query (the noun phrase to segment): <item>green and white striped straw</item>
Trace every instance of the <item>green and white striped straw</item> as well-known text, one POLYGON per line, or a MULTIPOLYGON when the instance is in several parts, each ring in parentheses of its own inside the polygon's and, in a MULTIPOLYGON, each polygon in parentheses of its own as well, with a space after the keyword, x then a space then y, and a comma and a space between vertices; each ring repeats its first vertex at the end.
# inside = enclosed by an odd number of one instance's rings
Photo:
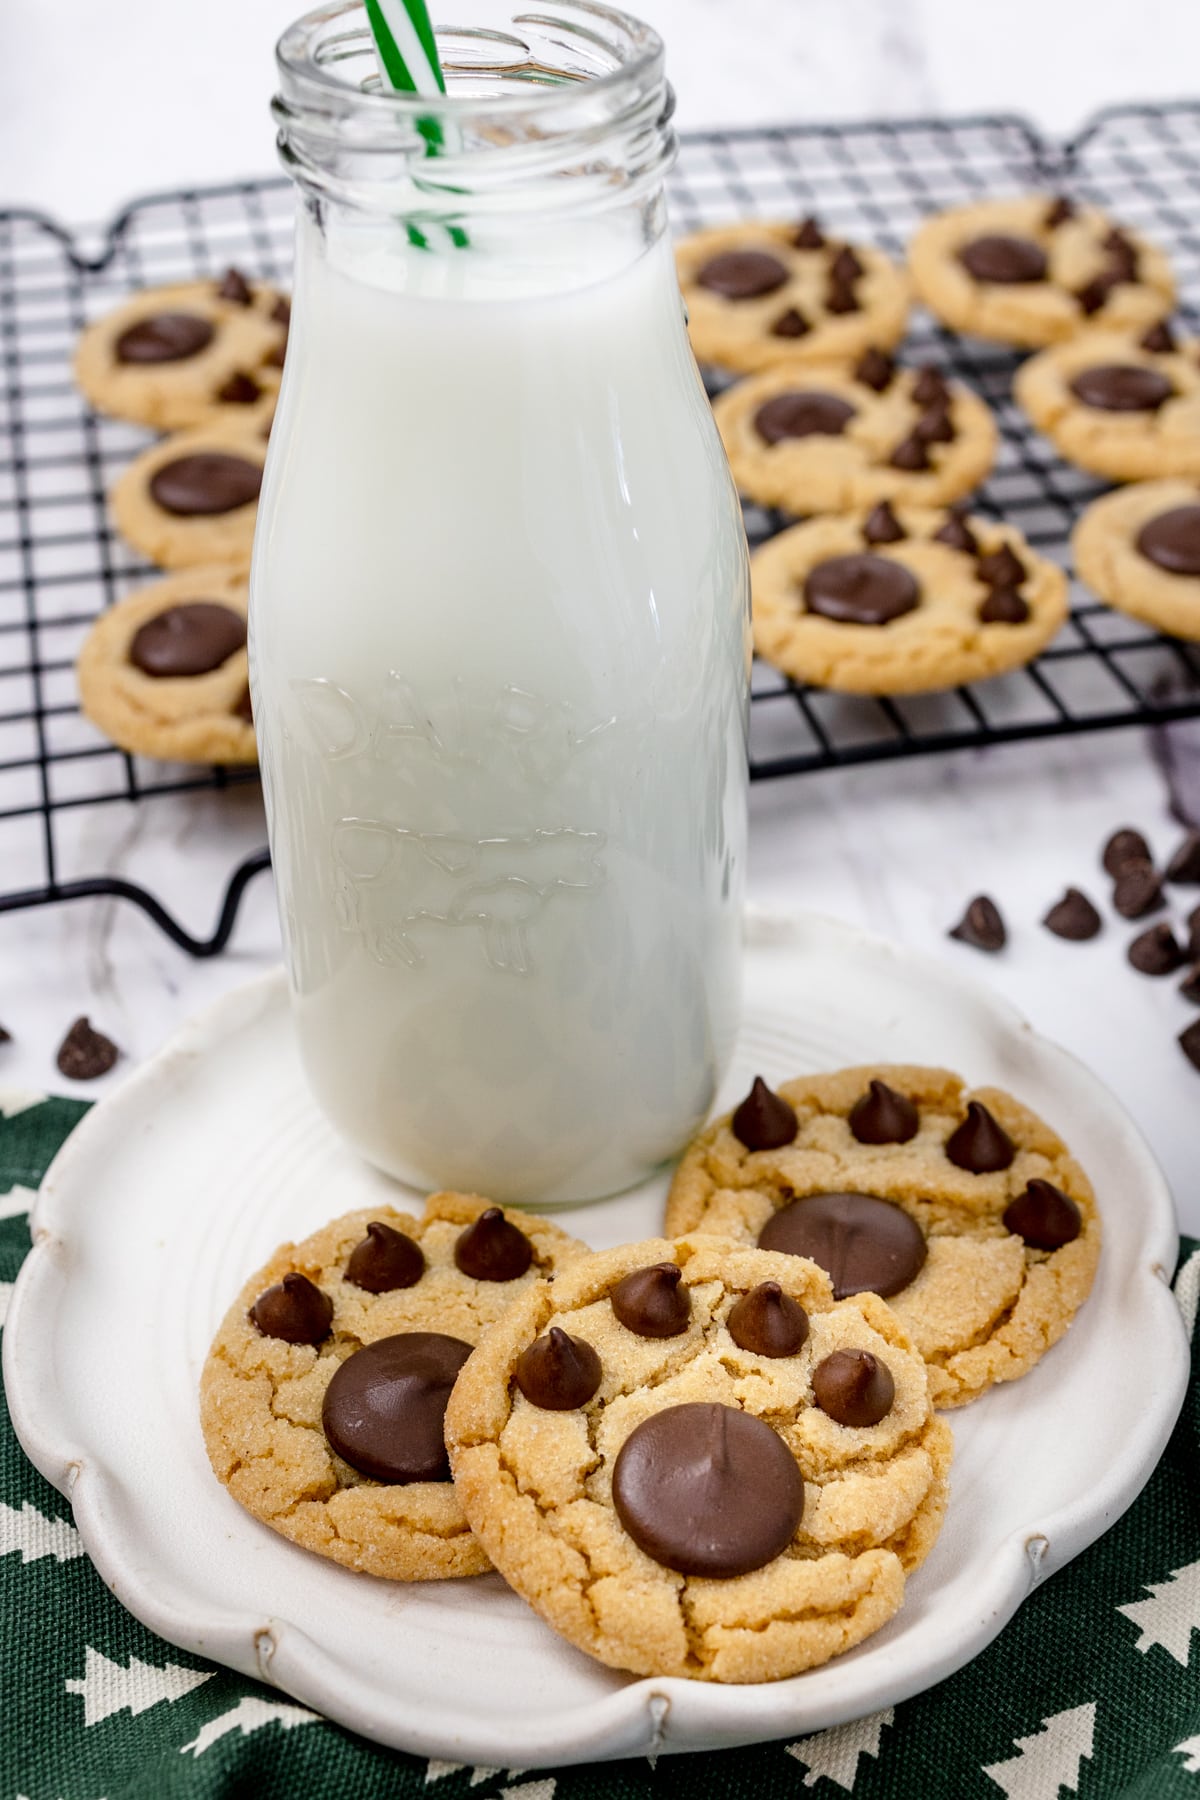
MULTIPOLYGON (((382 77, 392 91, 431 95, 444 94, 447 89, 425 0, 364 0, 382 77)), ((428 154, 435 156, 446 147, 439 119, 428 117, 417 120, 417 127, 427 143, 428 154)), ((418 248, 431 248, 428 235, 411 220, 405 225, 410 242, 418 248)), ((461 226, 446 226, 447 235, 454 246, 462 249, 470 241, 461 226)))

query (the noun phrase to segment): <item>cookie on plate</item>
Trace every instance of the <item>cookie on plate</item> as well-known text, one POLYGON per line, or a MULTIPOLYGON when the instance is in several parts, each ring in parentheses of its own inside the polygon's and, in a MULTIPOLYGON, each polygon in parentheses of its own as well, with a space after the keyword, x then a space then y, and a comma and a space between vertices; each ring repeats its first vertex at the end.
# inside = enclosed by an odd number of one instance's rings
POLYGON ((749 373, 776 364, 794 365, 857 357, 873 345, 888 349, 904 335, 909 305, 908 277, 879 249, 826 237, 813 218, 799 223, 748 222, 698 232, 679 241, 676 251, 679 280, 687 308, 691 341, 698 361, 749 373))
POLYGON ((733 385, 715 399, 713 409, 739 491, 751 501, 801 514, 852 509, 887 499, 934 507, 969 493, 987 474, 995 457, 996 429, 989 407, 962 384, 947 380, 935 366, 899 370, 886 353, 873 348, 855 365, 770 370, 733 385))
POLYGON ((1089 332, 1028 359, 1014 377, 1014 396, 1029 417, 1069 462, 1113 481, 1147 480, 1162 476, 1200 476, 1200 343, 1178 339, 1166 322, 1158 321, 1146 331, 1133 333, 1089 332))
POLYGON ((297 1244, 285 1244, 245 1285, 216 1333, 201 1378, 201 1424, 213 1471, 244 1508, 288 1539, 350 1568, 393 1579, 425 1580, 481 1573, 489 1559, 471 1534, 450 1479, 441 1427, 447 1396, 471 1348, 514 1300, 585 1251, 552 1222, 472 1196, 443 1192, 430 1197, 420 1220, 386 1207, 348 1213, 297 1244))
POLYGON ((163 439, 134 458, 112 488, 110 499, 116 527, 131 545, 154 562, 170 569, 221 562, 250 562, 268 435, 256 418, 237 422, 219 421, 163 439))
POLYGON ((1155 245, 1120 227, 1099 210, 1059 197, 1038 194, 975 202, 933 215, 918 228, 908 247, 908 265, 917 294, 940 319, 955 330, 1017 346, 1039 347, 1070 338, 1089 323, 1119 329, 1149 325, 1173 304, 1176 284, 1167 258, 1155 245))
POLYGON ((667 1232, 713 1232, 767 1249, 813 1258, 830 1273, 836 1297, 867 1290, 883 1295, 929 1366, 931 1397, 939 1408, 964 1404, 994 1384, 1023 1376, 1064 1333, 1093 1285, 1102 1232, 1090 1181, 1062 1141, 1036 1114, 1000 1089, 969 1090, 956 1074, 937 1068, 898 1065, 854 1068, 782 1082, 774 1092, 759 1079, 739 1107, 707 1127, 684 1153, 673 1180, 666 1211, 667 1232))
POLYGON ((183 571, 126 596, 96 620, 83 644, 76 665, 82 710, 114 744, 132 753, 174 761, 220 764, 249 764, 257 759, 251 716, 246 647, 247 577, 244 567, 219 566, 183 571))
POLYGON ((81 336, 75 356, 75 376, 88 401, 99 411, 163 430, 184 429, 225 414, 234 416, 279 388, 290 317, 290 302, 275 286, 248 280, 233 267, 220 279, 143 290, 89 326, 81 336))
POLYGON ((1100 497, 1085 511, 1072 532, 1072 546, 1078 576, 1107 604, 1176 637, 1200 641, 1200 488, 1184 480, 1160 480, 1133 484, 1100 497))
POLYGON ((925 1368, 888 1307, 872 1295, 834 1302, 827 1277, 814 1263, 698 1236, 675 1242, 656 1239, 590 1255, 526 1293, 482 1341, 464 1369, 446 1414, 446 1435, 457 1492, 477 1536, 509 1583, 568 1641, 615 1668, 725 1682, 777 1680, 825 1661, 876 1631, 901 1605, 906 1577, 931 1549, 944 1515, 952 1438, 930 1409, 925 1368))
POLYGON ((815 518, 783 531, 756 550, 751 559, 754 646, 760 655, 792 678, 843 692, 886 695, 936 691, 993 676, 1029 662, 1054 636, 1067 615, 1067 580, 1061 569, 1035 554, 1015 527, 958 513, 881 504, 868 512, 815 518))

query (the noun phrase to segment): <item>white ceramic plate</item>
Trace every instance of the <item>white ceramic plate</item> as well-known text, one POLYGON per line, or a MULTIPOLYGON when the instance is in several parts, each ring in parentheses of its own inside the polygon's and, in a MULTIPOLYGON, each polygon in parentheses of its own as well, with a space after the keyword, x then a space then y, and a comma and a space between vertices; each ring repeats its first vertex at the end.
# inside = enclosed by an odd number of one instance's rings
MULTIPOLYGON (((335 1214, 396 1196, 395 1188, 346 1152, 309 1101, 293 1043, 282 974, 257 981, 214 1006, 86 1118, 50 1169, 33 1214, 35 1246, 19 1277, 3 1337, 5 1381, 16 1430, 34 1464, 70 1498, 85 1546, 120 1601, 174 1644, 263 1679, 365 1736, 434 1758, 522 1767, 734 1744, 820 1729, 895 1703, 943 1679, 991 1641, 1033 1586, 1099 1535, 1136 1496, 1165 1445, 1185 1392, 1188 1346, 1168 1281, 1178 1247, 1171 1200, 1156 1164, 1115 1097, 1070 1056, 1039 1038, 1007 1005, 938 965, 826 920, 750 920, 745 1025, 721 1106, 734 1103, 757 1071, 774 1080, 810 1069, 875 1060, 934 1061, 1008 1088, 1047 1117, 1078 1153, 1096 1181, 1106 1234, 1096 1289, 1070 1333, 1030 1375, 951 1415, 957 1445, 944 1532, 893 1622, 858 1649, 796 1679, 744 1687, 621 1677, 560 1642, 497 1577, 404 1586, 346 1572, 289 1544, 244 1514, 210 1474, 197 1422, 196 1386, 206 1347, 231 1295, 282 1239, 301 1236, 335 1214)), ((658 1231, 666 1181, 661 1179, 617 1200, 573 1210, 564 1222, 597 1248, 658 1231)))

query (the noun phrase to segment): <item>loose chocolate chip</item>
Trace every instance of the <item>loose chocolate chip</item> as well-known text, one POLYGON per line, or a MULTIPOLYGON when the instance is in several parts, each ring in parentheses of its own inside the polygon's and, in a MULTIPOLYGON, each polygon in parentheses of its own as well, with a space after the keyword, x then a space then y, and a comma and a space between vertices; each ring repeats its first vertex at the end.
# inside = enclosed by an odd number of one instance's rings
POLYGON ((1178 991, 1184 999, 1193 1004, 1200 1005, 1200 962, 1195 962, 1179 985, 1178 991))
POLYGON ((976 572, 980 580, 990 587, 1019 587, 1029 573, 1025 566, 1006 542, 998 551, 978 556, 976 572))
POLYGON ((894 379, 896 367, 893 357, 872 346, 865 351, 853 371, 855 380, 879 393, 886 391, 894 379))
POLYGON ((1043 223, 1046 228, 1055 229, 1075 216, 1075 205, 1067 196, 1057 196, 1049 203, 1043 218, 1043 223))
POLYGON ((1157 370, 1134 364, 1099 364, 1081 370, 1069 383, 1071 393, 1086 406, 1108 412, 1153 412, 1160 408, 1175 393, 1171 382, 1157 370))
POLYGON ((880 1422, 891 1409, 895 1392, 893 1377, 886 1364, 869 1352, 859 1349, 841 1349, 828 1354, 815 1368, 812 1379, 814 1397, 819 1408, 836 1423, 853 1428, 871 1427, 880 1422))
POLYGON ((1047 258, 1038 244, 1030 239, 1012 235, 988 234, 979 237, 962 246, 958 253, 959 260, 976 281, 1005 285, 1044 281, 1047 274, 1047 258))
POLYGON ((0 1043, 7 1043, 12 1041, 11 1033, 0 1024, 0 1043))
POLYGON ((273 321, 286 327, 290 325, 291 311, 291 302, 287 297, 281 296, 275 303, 270 316, 273 321))
POLYGON ((837 252, 831 263, 829 273, 831 281, 840 285, 851 285, 861 277, 865 270, 860 259, 850 246, 844 244, 837 252))
POLYGON ((233 715, 248 724, 252 724, 252 703, 250 687, 247 682, 231 710, 233 715))
POLYGON ((207 319, 188 313, 162 313, 145 318, 128 327, 115 341, 114 350, 117 361, 126 365, 152 365, 186 360, 206 349, 213 339, 215 329, 207 319))
POLYGON ((776 1432, 757 1416, 715 1403, 693 1402, 664 1409, 639 1424, 624 1442, 613 1467, 612 1488, 614 1506, 628 1536, 654 1561, 683 1575, 730 1580, 768 1564, 790 1544, 804 1508, 804 1483, 796 1462, 776 1432))
POLYGON ((526 1272, 532 1262, 533 1246, 522 1230, 507 1220, 499 1207, 492 1206, 485 1209, 456 1239, 453 1259, 460 1271, 473 1279, 492 1282, 507 1282, 517 1279, 526 1272))
POLYGON ((347 1281, 369 1293, 378 1294, 410 1288, 419 1281, 425 1270, 425 1258, 420 1247, 412 1238, 381 1221, 374 1221, 367 1225, 365 1238, 356 1245, 348 1259, 345 1275, 347 1281))
POLYGON ((993 901, 987 895, 980 895, 971 900, 958 924, 948 932, 950 937, 986 952, 996 952, 1004 948, 1007 940, 1006 928, 1001 913, 993 901))
POLYGON ((1068 887, 1062 898, 1051 907, 1042 920, 1043 925, 1058 937, 1071 941, 1084 941, 1095 937, 1103 929, 1101 916, 1089 898, 1080 890, 1074 887, 1068 887))
POLYGON ((1029 604, 1017 590, 1012 588, 998 587, 990 589, 978 610, 978 618, 984 623, 1020 624, 1026 622, 1031 614, 1029 604))
POLYGON ((1046 1251, 1054 1251, 1077 1238, 1082 1228, 1082 1216, 1076 1203, 1060 1189, 1047 1181, 1036 1178, 1031 1180, 1021 1194, 1009 1203, 1002 1216, 1005 1227, 1024 1241, 1029 1247, 1046 1251))
POLYGON ((760 1248, 810 1258, 829 1273, 836 1300, 866 1290, 887 1298, 912 1283, 928 1256, 925 1238, 916 1223, 898 1204, 858 1192, 825 1192, 802 1197, 774 1213, 758 1235, 760 1248))
POLYGON ((830 282, 825 297, 825 305, 828 312, 836 316, 861 311, 861 305, 853 285, 833 278, 830 282))
POLYGON ((927 364, 920 367, 916 374, 911 393, 912 400, 918 407, 927 408, 949 403, 950 391, 944 376, 934 364, 927 364))
POLYGON ((93 1028, 85 1015, 74 1021, 59 1047, 56 1058, 57 1067, 63 1075, 73 1080, 84 1081, 95 1079, 106 1073, 115 1065, 120 1053, 114 1042, 93 1028))
POLYGON ((154 678, 196 677, 221 666, 247 642, 246 620, 236 611, 217 602, 195 601, 174 605, 153 616, 137 630, 129 646, 129 661, 142 672, 154 678))
POLYGON ((1183 885, 1200 885, 1200 830, 1193 829, 1188 832, 1171 857, 1166 867, 1165 876, 1167 881, 1183 885))
POLYGON ((662 1263, 635 1270, 620 1280, 612 1290, 610 1298, 614 1316, 629 1330, 642 1337, 660 1339, 678 1336, 687 1330, 691 1314, 691 1301, 687 1288, 682 1285, 682 1269, 671 1263, 662 1263))
POLYGON ((848 1115, 848 1123, 852 1134, 859 1143, 875 1145, 909 1142, 919 1130, 919 1112, 912 1100, 878 1079, 871 1079, 868 1092, 855 1102, 848 1115))
POLYGON ((1139 347, 1150 353, 1165 354, 1174 352, 1177 348, 1175 336, 1166 320, 1160 320, 1146 330, 1139 340, 1139 347))
POLYGON ((953 511, 948 514, 945 522, 933 535, 933 541, 939 542, 954 550, 973 556, 978 555, 978 545, 977 540, 960 513, 953 511))
POLYGON ((251 404, 258 398, 261 391, 256 381, 246 373, 239 371, 230 376, 217 391, 217 399, 223 402, 233 404, 251 404))
POLYGON ((977 1100, 968 1103, 967 1115, 947 1141, 945 1149, 948 1160, 958 1167, 975 1174, 992 1173, 1008 1169, 1015 1158, 1015 1145, 987 1108, 977 1100))
POLYGON ((825 559, 810 570, 804 582, 803 594, 806 610, 840 623, 879 627, 916 609, 920 599, 920 589, 914 576, 902 563, 866 552, 825 559))
POLYGON ((885 500, 876 505, 866 519, 863 528, 863 536, 866 543, 874 545, 896 542, 904 539, 906 534, 896 517, 889 503, 885 500))
POLYGON ((325 1293, 303 1274, 291 1272, 260 1294, 249 1310, 249 1317, 262 1335, 283 1340, 291 1344, 317 1346, 329 1335, 333 1314, 333 1303, 325 1293))
POLYGON ((792 240, 794 247, 804 250, 811 250, 825 248, 826 239, 815 217, 809 216, 804 219, 796 230, 792 240))
POLYGON ((955 440, 957 433, 946 402, 939 402, 931 405, 920 415, 914 427, 913 436, 924 442, 951 442, 955 440))
POLYGON ((926 442, 918 432, 914 431, 897 445, 889 460, 890 466, 908 472, 919 472, 927 470, 932 467, 926 442))
POLYGON ((1152 863, 1150 848, 1144 836, 1134 828, 1120 828, 1110 836, 1105 845, 1102 854, 1102 864, 1106 872, 1115 878, 1128 863, 1152 863))
POLYGON ((1149 862, 1130 862, 1123 864, 1114 880, 1113 905, 1122 917, 1129 919, 1140 918, 1165 904, 1162 888, 1162 880, 1149 862))
POLYGON ((1095 314, 1106 304, 1118 280, 1116 273, 1111 269, 1096 276, 1076 292, 1074 297, 1082 312, 1087 316, 1095 314))
POLYGON ((795 339, 807 334, 811 328, 810 323, 796 307, 790 307, 771 325, 771 334, 777 338, 788 339, 795 339))
POLYGON ((241 272, 233 267, 226 269, 224 277, 216 289, 218 297, 245 306, 251 305, 253 297, 252 290, 241 272))
POLYGON ((322 1409, 322 1427, 333 1452, 361 1473, 384 1483, 449 1482, 450 1474, 444 1441, 444 1412, 457 1376, 472 1348, 455 1337, 433 1332, 406 1332, 376 1340, 342 1361, 326 1388, 322 1409))
POLYGON ((745 250, 720 253, 705 263, 696 276, 697 285, 733 302, 758 298, 776 290, 788 280, 788 269, 778 258, 765 252, 745 250))
POLYGON ((1159 977, 1175 972, 1185 962, 1185 953, 1168 924, 1160 922, 1138 935, 1129 946, 1127 952, 1128 961, 1137 971, 1150 976, 1159 977))
POLYGON ((1196 1069, 1200 1071, 1200 1020, 1196 1020, 1179 1034, 1177 1040, 1184 1054, 1196 1069))
POLYGON ((1200 505, 1185 505, 1157 514, 1142 526, 1135 539, 1136 548, 1142 556, 1169 573, 1186 576, 1200 576, 1200 505))
POLYGON ((808 1337, 809 1323, 805 1309, 784 1292, 778 1282, 771 1280, 762 1283, 750 1290, 735 1303, 728 1316, 727 1327, 733 1340, 739 1347, 752 1353, 772 1358, 788 1357, 797 1353, 808 1337))
POLYGON ((773 444, 784 440, 815 435, 841 435, 856 412, 855 406, 840 397, 820 390, 800 390, 778 394, 763 404, 754 415, 754 428, 764 443, 773 444))
POLYGON ((785 1099, 771 1090, 760 1076, 756 1076, 749 1092, 733 1113, 731 1119, 731 1129, 743 1146, 752 1151, 770 1150, 784 1147, 795 1139, 799 1127, 795 1111, 785 1099))
POLYGON ((171 460, 159 466, 148 483, 151 496, 161 508, 175 516, 212 516, 224 514, 257 501, 262 481, 262 465, 240 456, 222 452, 195 452, 171 460))
POLYGON ((542 1410, 563 1411, 582 1407, 598 1390, 602 1377, 601 1360, 592 1346, 583 1340, 574 1338, 559 1327, 551 1327, 548 1333, 537 1338, 519 1357, 515 1369, 515 1381, 527 1400, 542 1410))
POLYGON ((1188 934, 1188 940, 1187 953, 1190 960, 1200 961, 1200 906, 1196 906, 1188 916, 1186 923, 1188 934))

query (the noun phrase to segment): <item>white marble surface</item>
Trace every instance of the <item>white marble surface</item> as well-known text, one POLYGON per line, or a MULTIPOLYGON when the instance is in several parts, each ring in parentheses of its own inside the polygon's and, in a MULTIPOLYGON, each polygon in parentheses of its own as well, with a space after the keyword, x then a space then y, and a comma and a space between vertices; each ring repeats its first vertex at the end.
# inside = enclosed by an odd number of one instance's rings
MULTIPOLYGON (((1081 1055, 1124 1099, 1169 1173, 1185 1227, 1200 1232, 1200 1185, 1195 1176, 1199 1082, 1173 1040, 1191 1015, 1170 981, 1152 982, 1128 970, 1122 952, 1134 929, 1106 911, 1106 931, 1091 945, 1061 944, 1036 922, 1068 881, 1085 887, 1106 907, 1097 847, 1115 824, 1138 823, 1162 852, 1178 838, 1155 761, 1141 735, 1128 732, 781 781, 753 793, 750 892, 759 901, 826 911, 929 950, 1006 993, 1038 1027, 1081 1055), (1010 947, 991 959, 945 939, 970 894, 991 892, 1010 919, 1010 947)), ((1184 0, 1146 0, 1133 20, 1123 0, 1006 1, 878 0, 645 0, 643 10, 667 35, 683 124, 990 108, 1026 111, 1047 127, 1068 132, 1092 106, 1122 98, 1176 95, 1200 64, 1200 10, 1184 0)), ((57 7, 19 0, 5 10, 0 68, 0 180, 11 200, 94 221, 146 186, 264 171, 270 164, 270 43, 293 11, 289 0, 220 0, 176 14, 146 0, 66 0, 57 7)), ((275 959, 278 943, 269 878, 250 888, 231 950, 211 963, 191 962, 130 907, 105 901, 0 917, 0 1018, 14 1036, 0 1051, 0 1086, 59 1087, 53 1051, 68 1022, 85 1010, 126 1052, 113 1075, 81 1092, 102 1093, 158 1047, 183 1016, 275 959)), ((258 796, 247 790, 106 809, 67 821, 69 864, 125 874, 150 886, 196 931, 207 934, 227 870, 263 838, 258 796)), ((1200 727, 1172 734, 1193 805, 1200 807, 1200 727)), ((0 890, 34 877, 9 852, 0 890)))

